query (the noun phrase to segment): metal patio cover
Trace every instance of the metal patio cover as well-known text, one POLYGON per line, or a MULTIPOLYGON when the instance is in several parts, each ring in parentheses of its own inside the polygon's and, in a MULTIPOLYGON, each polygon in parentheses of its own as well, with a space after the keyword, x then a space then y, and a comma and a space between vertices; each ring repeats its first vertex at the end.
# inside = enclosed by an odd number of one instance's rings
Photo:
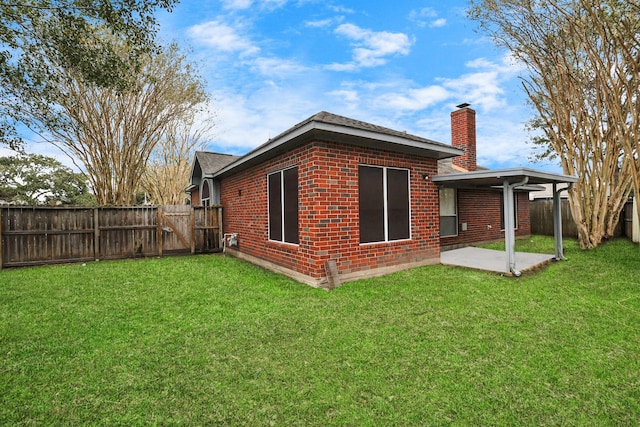
POLYGON ((502 189, 504 196, 505 228, 506 272, 519 276, 515 260, 515 234, 513 193, 516 188, 531 189, 526 186, 544 184, 553 184, 553 205, 555 249, 555 259, 560 260, 564 259, 562 244, 562 231, 560 193, 569 188, 577 181, 576 177, 524 168, 512 168, 497 170, 483 170, 433 176, 433 182, 442 186, 455 188, 502 189), (569 184, 559 189, 558 184, 569 184))

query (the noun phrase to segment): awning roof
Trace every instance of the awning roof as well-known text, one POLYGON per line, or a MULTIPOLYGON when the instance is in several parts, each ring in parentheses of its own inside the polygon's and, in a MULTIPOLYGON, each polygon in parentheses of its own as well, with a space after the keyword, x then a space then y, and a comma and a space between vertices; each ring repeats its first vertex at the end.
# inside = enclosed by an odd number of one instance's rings
POLYGON ((572 183, 577 181, 576 177, 560 174, 546 172, 525 168, 509 168, 511 169, 489 170, 484 170, 433 176, 433 182, 444 186, 455 187, 502 187, 506 179, 510 184, 521 182, 528 177, 527 185, 551 184, 572 183))
POLYGON ((577 181, 576 177, 521 168, 497 170, 483 170, 470 172, 438 175, 433 177, 433 182, 440 185, 457 188, 501 188, 504 195, 503 204, 505 223, 506 272, 519 276, 520 272, 516 268, 516 261, 514 245, 515 240, 514 205, 514 193, 518 188, 525 189, 529 186, 543 184, 554 184, 554 232, 556 243, 556 259, 563 259, 562 248, 562 239, 559 194, 568 188, 556 189, 556 184, 567 183, 571 185, 577 181))

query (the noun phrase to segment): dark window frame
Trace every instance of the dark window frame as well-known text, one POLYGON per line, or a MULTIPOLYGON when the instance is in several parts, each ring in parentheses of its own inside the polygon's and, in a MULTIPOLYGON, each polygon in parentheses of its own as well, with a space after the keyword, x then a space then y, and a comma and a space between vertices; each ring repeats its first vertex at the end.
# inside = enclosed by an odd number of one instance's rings
POLYGON ((280 243, 299 245, 299 212, 298 167, 294 166, 271 173, 267 174, 267 197, 268 229, 268 240, 280 243))
POLYGON ((369 244, 386 243, 411 240, 412 236, 411 217, 411 170, 406 168, 360 164, 358 168, 360 244, 362 245, 369 244))

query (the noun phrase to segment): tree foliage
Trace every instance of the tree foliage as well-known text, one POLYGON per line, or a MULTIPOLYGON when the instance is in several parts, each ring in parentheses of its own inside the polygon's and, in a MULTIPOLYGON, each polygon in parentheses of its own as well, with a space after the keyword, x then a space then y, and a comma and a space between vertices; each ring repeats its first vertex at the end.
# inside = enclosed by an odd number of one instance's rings
POLYGON ((29 111, 33 123, 37 125, 41 136, 67 153, 86 174, 99 204, 110 205, 128 205, 135 202, 136 193, 150 156, 158 144, 173 127, 195 115, 209 101, 200 76, 174 44, 157 54, 141 58, 142 64, 141 70, 134 75, 130 86, 122 90, 103 87, 85 80, 72 72, 60 87, 61 96, 53 103, 29 111))
POLYGON ((83 174, 74 172, 69 168, 63 165, 54 158, 35 154, 21 154, 14 156, 0 157, 0 201, 7 203, 12 203, 20 205, 46 205, 50 204, 75 205, 86 205, 93 204, 93 198, 86 184, 86 178, 83 174))
POLYGON ((543 131, 544 135, 535 140, 543 156, 554 155, 560 160, 564 173, 577 176, 578 181, 569 193, 571 210, 578 227, 580 244, 584 248, 596 247, 603 239, 612 235, 630 191, 630 183, 634 181, 637 196, 640 182, 638 157, 640 101, 639 46, 640 3, 635 0, 471 0, 470 18, 479 21, 481 28, 492 36, 497 44, 506 48, 528 68, 528 75, 522 76, 523 86, 538 115, 532 122, 534 127, 543 131))
POLYGON ((141 180, 141 189, 148 197, 148 201, 153 204, 166 205, 184 204, 189 199, 184 190, 188 185, 194 156, 196 151, 203 148, 205 139, 210 137, 210 132, 214 126, 213 116, 209 115, 206 119, 196 124, 194 118, 188 118, 183 122, 171 124, 150 157, 141 180))
POLYGON ((59 86, 71 72, 96 85, 121 89, 129 85, 129 76, 140 67, 140 59, 157 49, 154 40, 158 27, 153 13, 160 8, 170 10, 177 0, 9 0, 0 2, 0 142, 13 147, 20 146, 21 141, 17 127, 21 123, 30 125, 28 110, 52 103, 59 95, 59 86), (126 41, 129 47, 128 54, 123 57, 96 28, 113 37, 126 41))

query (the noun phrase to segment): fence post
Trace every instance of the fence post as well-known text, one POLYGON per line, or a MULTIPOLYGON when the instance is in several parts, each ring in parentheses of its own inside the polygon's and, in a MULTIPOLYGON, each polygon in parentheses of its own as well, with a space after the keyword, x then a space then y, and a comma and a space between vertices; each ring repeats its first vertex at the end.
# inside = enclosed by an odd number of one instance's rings
POLYGON ((0 208, 0 270, 2 270, 3 260, 3 243, 2 232, 3 228, 2 225, 3 221, 2 216, 2 208, 0 208))
POLYGON ((224 233, 223 226, 223 217, 222 206, 218 206, 217 208, 218 220, 219 244, 219 245, 217 249, 223 248, 223 244, 224 236, 223 231, 224 233))
POLYGON ((95 207, 93 210, 94 237, 94 259, 98 262, 100 258, 100 238, 99 215, 99 208, 95 207))
POLYGON ((190 229, 191 237, 190 235, 191 249, 192 256, 195 252, 195 207, 191 205, 190 220, 190 229))
POLYGON ((162 226, 162 206, 158 206, 157 209, 157 239, 158 251, 158 255, 160 258, 163 254, 163 244, 162 242, 163 238, 162 231, 163 233, 162 226))

